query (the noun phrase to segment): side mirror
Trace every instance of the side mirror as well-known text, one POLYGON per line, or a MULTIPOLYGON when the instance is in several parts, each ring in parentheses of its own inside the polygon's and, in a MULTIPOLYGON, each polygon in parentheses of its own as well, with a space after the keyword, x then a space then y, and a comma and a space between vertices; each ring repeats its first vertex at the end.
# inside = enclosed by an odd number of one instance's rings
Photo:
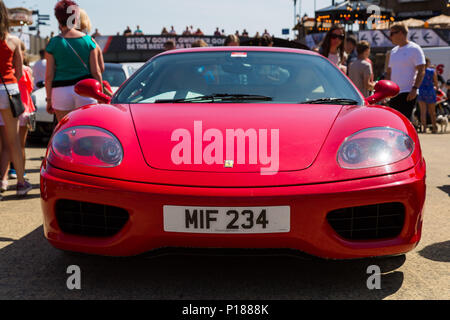
POLYGON ((399 86, 395 83, 391 81, 387 80, 382 80, 376 83, 375 88, 374 87, 375 93, 371 96, 366 99, 366 100, 370 105, 375 104, 382 100, 387 98, 391 98, 396 96, 399 94, 400 90, 399 86))
POLYGON ((112 98, 108 96, 103 93, 102 88, 102 87, 98 81, 94 79, 86 79, 80 81, 75 85, 75 89, 74 90, 78 95, 95 99, 99 101, 99 103, 110 103, 111 99, 112 98))

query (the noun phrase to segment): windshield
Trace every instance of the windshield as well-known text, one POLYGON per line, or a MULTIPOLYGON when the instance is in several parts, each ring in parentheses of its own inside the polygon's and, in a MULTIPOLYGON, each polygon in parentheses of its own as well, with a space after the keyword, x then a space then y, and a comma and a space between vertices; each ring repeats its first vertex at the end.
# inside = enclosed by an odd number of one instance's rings
POLYGON ((114 98, 113 103, 141 104, 145 103, 176 102, 221 102, 234 103, 238 102, 265 103, 300 103, 325 98, 355 100, 357 104, 363 105, 363 99, 346 77, 329 61, 319 56, 295 53, 243 51, 237 52, 221 51, 219 52, 196 52, 164 55, 156 58, 150 62, 126 83, 114 98), (255 96, 263 97, 255 100, 255 96))

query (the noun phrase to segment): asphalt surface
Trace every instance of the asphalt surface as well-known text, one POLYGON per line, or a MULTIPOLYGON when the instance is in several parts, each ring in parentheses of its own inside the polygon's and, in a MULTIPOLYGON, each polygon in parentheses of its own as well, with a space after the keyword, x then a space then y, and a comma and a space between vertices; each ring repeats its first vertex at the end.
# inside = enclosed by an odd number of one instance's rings
POLYGON ((213 300, 232 299, 388 299, 450 299, 450 133, 442 135, 421 135, 422 148, 426 157, 428 173, 426 209, 422 241, 416 249, 405 255, 390 258, 348 261, 328 261, 287 256, 248 256, 230 255, 214 256, 174 254, 153 257, 143 256, 131 258, 111 258, 65 253, 51 247, 43 237, 42 219, 39 190, 39 167, 46 148, 42 146, 27 147, 27 170, 29 179, 35 188, 26 199, 17 199, 13 190, 4 194, 4 201, 0 203, 0 299, 209 299, 213 300), (68 277, 67 268, 72 265, 80 266, 81 273, 81 290, 69 290, 66 284, 68 277), (381 289, 369 290, 366 285, 369 275, 366 269, 371 265, 378 265, 381 270, 381 289))

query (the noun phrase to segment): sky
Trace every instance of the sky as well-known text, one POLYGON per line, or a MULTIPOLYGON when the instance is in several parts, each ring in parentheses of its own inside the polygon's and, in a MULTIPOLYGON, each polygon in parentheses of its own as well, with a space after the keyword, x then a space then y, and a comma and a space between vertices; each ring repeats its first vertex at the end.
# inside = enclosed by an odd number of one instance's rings
MULTIPOLYGON (((163 27, 169 28, 173 25, 179 35, 187 26, 193 25, 196 30, 199 26, 205 35, 212 35, 218 26, 220 30, 224 29, 226 34, 234 33, 238 29, 241 34, 244 27, 252 37, 258 31, 262 34, 266 28, 269 33, 282 38, 282 29, 287 28, 292 29, 294 22, 294 0, 124 0, 74 0, 81 8, 85 9, 90 17, 93 27, 93 32, 97 27, 102 35, 114 35, 118 32, 122 33, 129 25, 134 32, 137 24, 147 34, 160 34, 163 27)), ((56 0, 3 0, 7 7, 25 7, 32 10, 39 10, 41 14, 46 14, 51 16, 50 27, 41 26, 41 35, 46 36, 52 31, 57 32, 58 26, 53 11, 56 0)), ((296 4, 301 3, 301 16, 306 13, 310 16, 314 16, 314 1, 318 10, 331 4, 332 0, 298 0, 296 4)), ((289 37, 293 38, 292 30, 289 37)))

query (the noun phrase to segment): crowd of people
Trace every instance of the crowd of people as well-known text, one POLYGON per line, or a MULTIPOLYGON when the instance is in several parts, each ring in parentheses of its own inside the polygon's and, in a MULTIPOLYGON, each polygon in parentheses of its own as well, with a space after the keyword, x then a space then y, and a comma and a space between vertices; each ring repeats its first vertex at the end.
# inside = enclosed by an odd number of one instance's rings
MULTIPOLYGON (((196 28, 198 29, 194 31, 194 28, 191 24, 191 26, 187 26, 181 34, 179 34, 175 31, 174 26, 171 26, 170 30, 168 31, 166 27, 162 28, 161 35, 168 36, 175 36, 179 35, 186 36, 204 36, 203 32, 200 28, 196 28)), ((241 34, 239 30, 236 30, 234 34, 238 37, 244 38, 248 38, 249 34, 247 30, 245 29, 244 28, 241 34)), ((223 29, 220 30, 217 26, 216 29, 213 34, 215 36, 226 36, 225 30, 223 29)), ((259 38, 263 36, 271 36, 268 32, 266 28, 261 36, 260 32, 256 32, 254 38, 259 38)))
MULTIPOLYGON (((46 49, 40 52, 41 58, 32 68, 28 68, 28 60, 24 44, 16 37, 9 33, 8 11, 2 0, 0 0, 0 72, 1 76, 0 93, 0 153, 0 168, 1 192, 7 191, 9 187, 9 179, 17 179, 16 191, 18 196, 24 196, 32 190, 32 185, 26 180, 25 167, 25 145, 29 124, 29 115, 36 110, 31 97, 32 90, 45 86, 47 107, 47 112, 55 115, 58 121, 71 111, 82 106, 96 102, 95 100, 77 95, 74 90, 74 86, 78 81, 89 78, 97 79, 102 85, 102 74, 105 69, 102 52, 90 33, 91 25, 88 15, 84 10, 80 9, 80 22, 75 29, 69 25, 71 14, 69 8, 77 7, 76 3, 71 0, 64 0, 58 1, 55 7, 55 15, 59 25, 60 34, 51 38, 48 43, 46 49), (13 116, 12 108, 13 102, 9 97, 13 95, 20 95, 25 111, 17 117, 13 116)), ((108 95, 113 94, 105 87, 103 92, 108 95)))
MULTIPOLYGON (((420 108, 420 131, 425 133, 427 128, 427 112, 429 113, 432 123, 432 133, 437 133, 436 113, 437 92, 445 83, 439 84, 436 70, 432 66, 430 60, 426 58, 422 49, 419 45, 408 40, 408 27, 400 22, 390 26, 390 38, 395 47, 387 54, 385 79, 394 81, 400 88, 400 93, 389 101, 389 106, 410 119, 417 102, 420 108)), ((354 36, 346 34, 344 27, 340 25, 334 25, 329 30, 317 51, 338 66, 342 71, 346 73, 364 96, 368 97, 374 89, 374 79, 373 64, 370 58, 370 44, 366 41, 357 42, 354 36)), ((450 89, 450 84, 447 80, 447 89, 450 89)))
MULTIPOLYGON (((160 34, 163 36, 205 36, 204 32, 199 28, 196 29, 191 25, 185 28, 181 33, 177 33, 173 25, 169 29, 164 26, 160 34)), ((144 35, 144 32, 138 24, 134 31, 128 25, 122 34, 119 32, 115 35, 132 36, 144 35)), ((236 30, 234 34, 241 38, 248 38, 249 34, 247 30, 243 28, 242 32, 236 30)), ((213 35, 218 37, 227 35, 224 29, 220 29, 217 26, 213 34, 213 35)), ((266 28, 263 33, 258 32, 257 31, 253 38, 260 38, 264 36, 271 36, 266 28)), ((91 37, 96 37, 101 36, 101 34, 97 28, 91 37)))
MULTIPOLYGON (((426 58, 421 47, 415 43, 408 40, 408 29, 403 23, 395 23, 390 30, 390 38, 395 47, 389 52, 386 62, 386 72, 384 79, 391 80, 399 85, 400 91, 398 96, 390 100, 389 106, 398 111, 409 119, 417 102, 420 109, 420 120, 421 126, 420 131, 426 132, 427 124, 427 111, 430 116, 432 123, 431 133, 437 133, 436 116, 436 110, 437 90, 442 87, 443 83, 438 83, 436 70, 431 65, 430 60, 426 58)), ((339 67, 352 81, 365 97, 369 97, 373 92, 375 84, 373 63, 370 58, 371 50, 369 42, 365 41, 360 41, 352 34, 347 34, 343 25, 333 25, 325 36, 320 46, 314 49, 339 67)), ((245 31, 240 35, 238 31, 234 34, 227 36, 224 46, 239 46, 242 38, 249 34, 245 31)), ((256 33, 255 38, 259 39, 258 46, 272 46, 274 41, 266 29, 262 36, 256 33)), ((175 43, 169 39, 164 46, 165 50, 177 49, 175 43)), ((193 47, 207 46, 207 44, 201 41, 193 43, 193 47)), ((176 34, 172 25, 170 34, 176 34)), ((447 89, 450 90, 450 83, 447 81, 447 89)), ((188 32, 189 27, 185 27, 188 32)))

